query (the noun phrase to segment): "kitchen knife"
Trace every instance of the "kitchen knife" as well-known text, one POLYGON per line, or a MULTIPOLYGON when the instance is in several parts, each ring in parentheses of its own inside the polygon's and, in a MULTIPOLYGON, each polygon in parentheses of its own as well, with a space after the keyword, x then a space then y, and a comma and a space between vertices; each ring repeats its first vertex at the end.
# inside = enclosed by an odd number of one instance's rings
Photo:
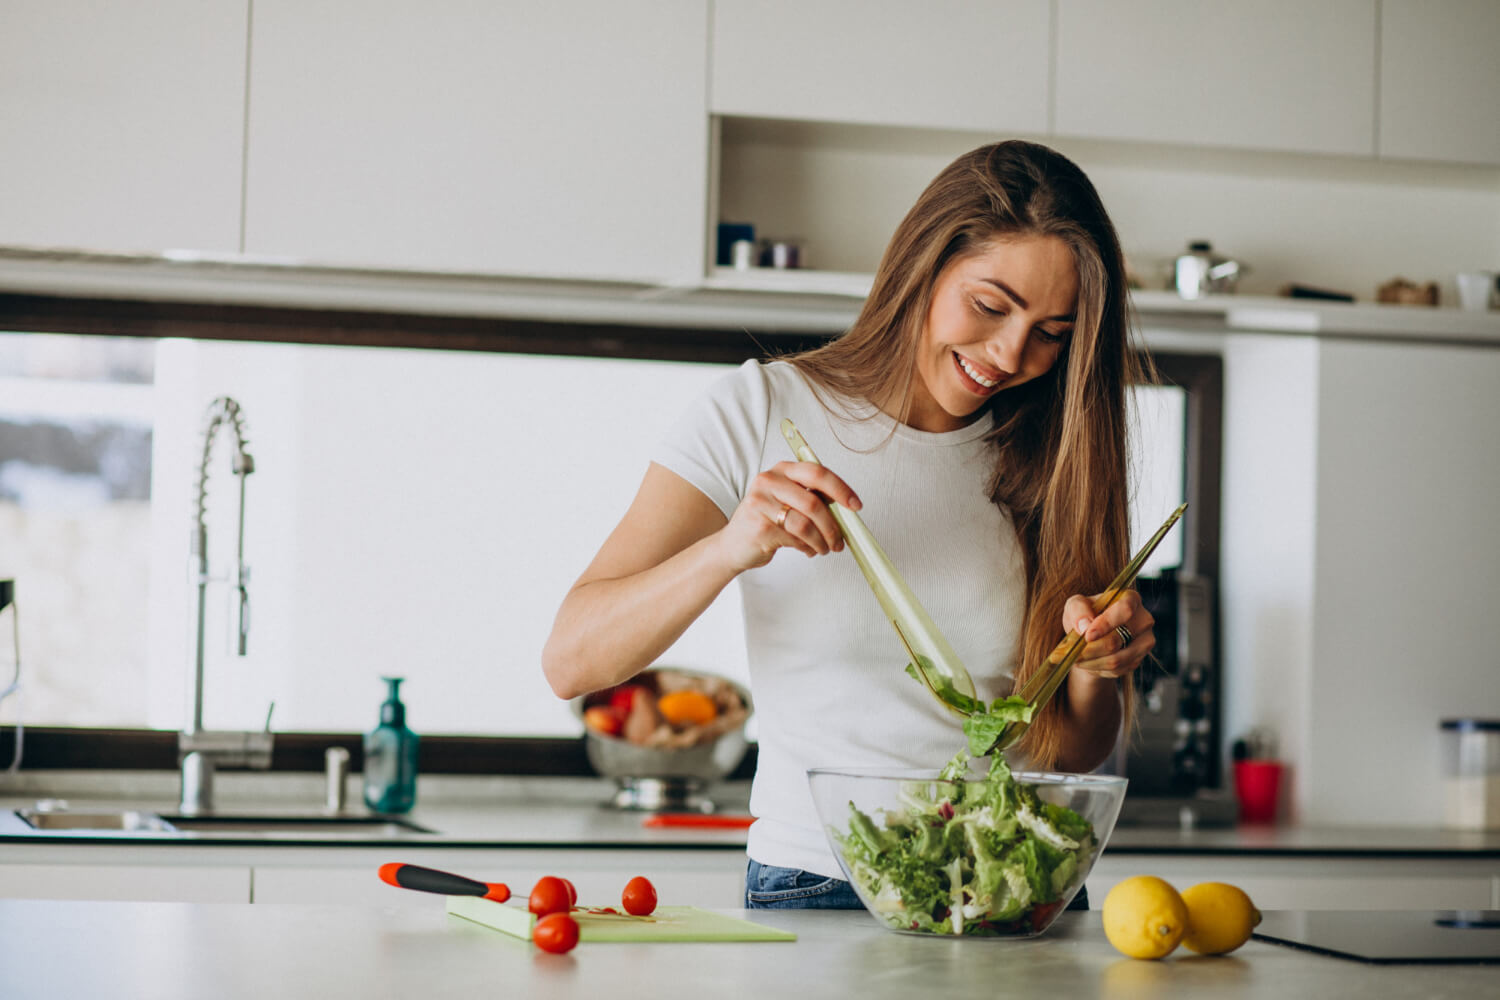
POLYGON ((498 902, 504 902, 512 896, 508 886, 502 883, 486 883, 438 870, 410 864, 393 862, 384 864, 379 869, 379 876, 381 880, 395 887, 446 895, 478 896, 498 902))

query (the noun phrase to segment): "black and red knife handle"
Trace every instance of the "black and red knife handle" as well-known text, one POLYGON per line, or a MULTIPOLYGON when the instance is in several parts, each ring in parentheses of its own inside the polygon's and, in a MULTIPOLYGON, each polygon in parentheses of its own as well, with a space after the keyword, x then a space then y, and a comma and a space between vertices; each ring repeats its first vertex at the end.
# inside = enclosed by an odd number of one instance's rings
POLYGON ((378 869, 381 880, 396 887, 447 895, 468 895, 484 897, 499 902, 505 902, 511 895, 509 888, 503 883, 487 883, 438 870, 410 864, 393 862, 384 864, 378 869))

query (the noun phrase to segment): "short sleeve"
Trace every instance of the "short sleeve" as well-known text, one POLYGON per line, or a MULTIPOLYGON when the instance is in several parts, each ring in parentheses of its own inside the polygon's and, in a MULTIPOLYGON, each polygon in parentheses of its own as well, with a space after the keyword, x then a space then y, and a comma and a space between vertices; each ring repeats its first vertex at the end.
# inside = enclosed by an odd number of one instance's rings
POLYGON ((761 471, 770 410, 770 388, 761 364, 751 359, 716 382, 686 410, 651 453, 651 460, 677 474, 707 496, 729 518, 737 507, 753 477, 761 471))

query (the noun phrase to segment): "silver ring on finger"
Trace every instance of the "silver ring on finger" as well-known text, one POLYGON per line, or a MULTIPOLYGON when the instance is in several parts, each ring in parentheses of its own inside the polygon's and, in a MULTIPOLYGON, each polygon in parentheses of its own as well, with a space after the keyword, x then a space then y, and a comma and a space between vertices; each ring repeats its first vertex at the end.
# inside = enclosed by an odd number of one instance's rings
POLYGON ((1121 640, 1122 644, 1122 648, 1129 645, 1133 639, 1133 633, 1124 625, 1117 625, 1114 630, 1121 640))
POLYGON ((790 511, 790 507, 784 505, 774 521, 775 525, 779 528, 784 528, 786 519, 790 511))

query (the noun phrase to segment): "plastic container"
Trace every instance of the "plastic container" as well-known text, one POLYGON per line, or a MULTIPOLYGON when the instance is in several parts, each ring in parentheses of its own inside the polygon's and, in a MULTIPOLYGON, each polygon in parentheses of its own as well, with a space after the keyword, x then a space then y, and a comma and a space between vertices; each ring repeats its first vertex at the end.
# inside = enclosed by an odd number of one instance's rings
POLYGON ((1444 825, 1449 828, 1479 830, 1500 830, 1500 719, 1459 718, 1443 720, 1440 725, 1444 774, 1444 825))
POLYGON ((1248 759, 1234 762, 1235 787, 1239 803, 1239 818, 1241 823, 1276 823, 1278 816, 1284 766, 1279 761, 1262 759, 1248 759))
POLYGON ((396 814, 408 812, 415 805, 419 738, 405 723, 405 707, 399 696, 399 687, 404 678, 384 677, 389 687, 387 700, 380 707, 380 724, 365 736, 363 774, 365 804, 375 813, 396 814))

